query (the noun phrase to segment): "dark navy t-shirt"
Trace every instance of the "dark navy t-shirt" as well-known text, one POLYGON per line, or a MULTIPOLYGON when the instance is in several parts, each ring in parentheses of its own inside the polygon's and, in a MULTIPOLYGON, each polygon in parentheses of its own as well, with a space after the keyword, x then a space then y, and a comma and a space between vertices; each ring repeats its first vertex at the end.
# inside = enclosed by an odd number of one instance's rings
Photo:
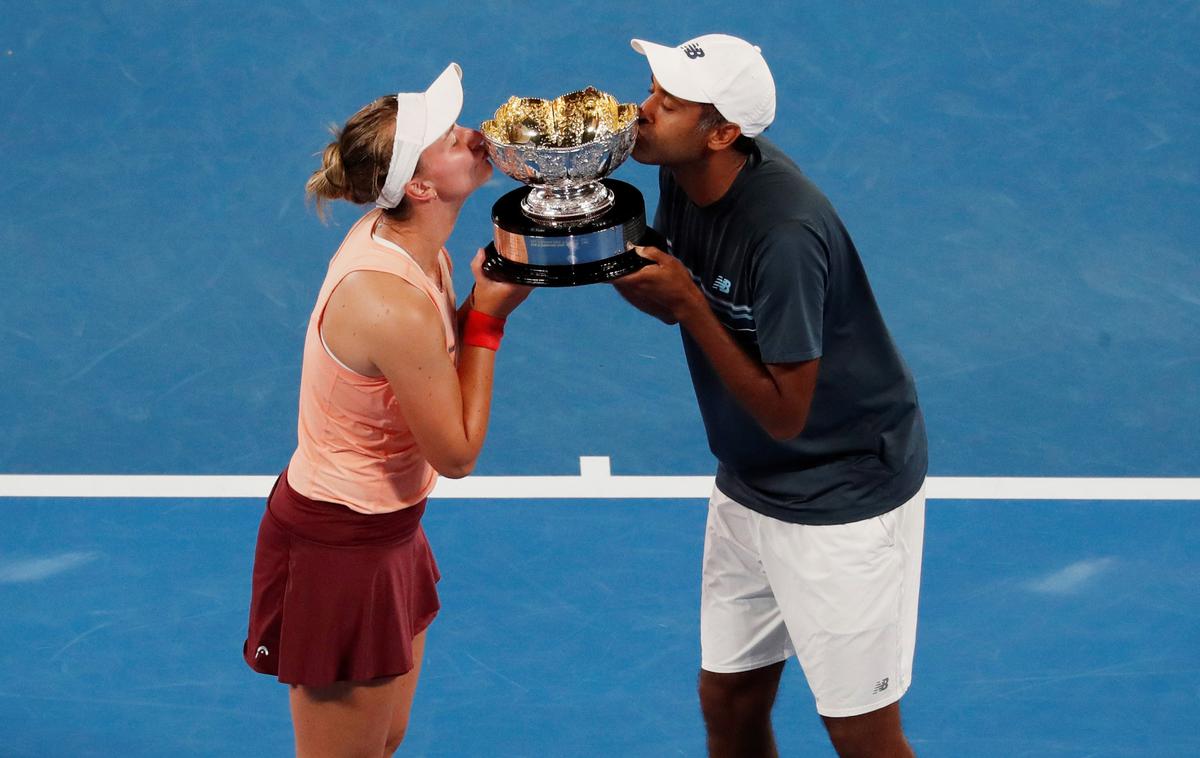
POLYGON ((670 252, 688 268, 719 320, 753 358, 765 364, 801 362, 820 357, 818 379, 805 429, 796 439, 774 441, 726 389, 707 358, 684 329, 683 343, 711 450, 718 459, 717 485, 725 494, 753 510, 784 521, 806 524, 848 523, 879 515, 903 504, 917 492, 926 476, 927 454, 924 425, 912 376, 897 350, 881 316, 856 249, 831 204, 790 159, 767 139, 758 137, 748 161, 727 193, 714 204, 700 208, 677 186, 669 170, 660 170, 660 201, 653 226, 669 240, 670 252))

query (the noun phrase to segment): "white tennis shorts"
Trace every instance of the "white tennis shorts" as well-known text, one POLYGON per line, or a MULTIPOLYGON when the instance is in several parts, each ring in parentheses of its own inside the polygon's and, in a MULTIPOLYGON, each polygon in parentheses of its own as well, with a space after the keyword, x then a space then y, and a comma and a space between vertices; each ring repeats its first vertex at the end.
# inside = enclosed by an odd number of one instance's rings
POLYGON ((744 672, 797 656, 822 716, 843 717, 867 713, 898 701, 909 687, 913 666, 924 528, 925 486, 903 506, 877 517, 842 525, 820 526, 791 524, 759 514, 737 503, 715 488, 710 500, 704 550, 701 607, 702 669, 717 673, 744 672))

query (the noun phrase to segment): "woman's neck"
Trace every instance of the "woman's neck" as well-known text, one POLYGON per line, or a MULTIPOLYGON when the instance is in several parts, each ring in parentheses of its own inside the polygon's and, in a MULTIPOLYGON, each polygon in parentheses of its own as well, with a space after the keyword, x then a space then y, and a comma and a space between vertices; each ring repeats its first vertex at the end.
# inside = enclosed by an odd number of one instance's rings
POLYGON ((458 209, 424 207, 414 210, 409 217, 401 221, 390 220, 384 213, 376 227, 376 232, 385 239, 398 245, 408 253, 431 280, 438 281, 440 277, 439 253, 448 239, 457 219, 458 209))

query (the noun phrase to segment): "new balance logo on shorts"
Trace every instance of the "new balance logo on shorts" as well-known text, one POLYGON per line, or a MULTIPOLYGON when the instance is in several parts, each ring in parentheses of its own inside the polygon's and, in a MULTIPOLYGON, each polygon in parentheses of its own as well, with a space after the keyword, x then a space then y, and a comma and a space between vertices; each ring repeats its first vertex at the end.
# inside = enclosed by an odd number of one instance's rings
POLYGON ((887 689, 889 684, 889 678, 885 678, 878 682, 877 682, 873 690, 873 694, 877 694, 881 693, 887 689))
POLYGON ((705 53, 703 49, 697 44, 693 43, 680 47, 690 60, 704 57, 705 53))
POLYGON ((724 294, 729 294, 732 282, 725 277, 719 276, 712 282, 712 288, 724 294))

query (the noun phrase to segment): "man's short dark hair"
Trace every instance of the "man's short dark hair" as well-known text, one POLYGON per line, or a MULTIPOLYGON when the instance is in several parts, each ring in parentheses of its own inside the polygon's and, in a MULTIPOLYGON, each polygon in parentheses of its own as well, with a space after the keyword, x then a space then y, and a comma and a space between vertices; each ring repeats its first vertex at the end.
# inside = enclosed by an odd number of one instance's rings
MULTIPOLYGON (((703 133, 730 123, 712 103, 701 103, 702 111, 696 127, 703 133)), ((733 148, 744 154, 749 154, 753 152, 753 139, 740 134, 733 144, 733 148)))

